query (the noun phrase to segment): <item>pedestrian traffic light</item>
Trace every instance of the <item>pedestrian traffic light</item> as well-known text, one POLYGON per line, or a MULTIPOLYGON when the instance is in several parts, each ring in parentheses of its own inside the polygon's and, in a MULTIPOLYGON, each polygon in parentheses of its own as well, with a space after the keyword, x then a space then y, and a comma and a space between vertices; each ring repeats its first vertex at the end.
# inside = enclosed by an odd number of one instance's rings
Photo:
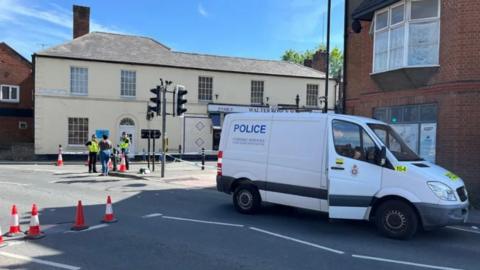
POLYGON ((187 111, 186 106, 187 100, 185 96, 188 92, 185 88, 184 86, 178 85, 177 84, 176 91, 176 95, 177 99, 176 102, 176 114, 179 116, 181 116, 187 111))
POLYGON ((160 86, 155 87, 157 88, 150 89, 150 93, 151 92, 156 95, 149 100, 155 104, 153 106, 149 104, 147 108, 147 120, 149 117, 148 115, 152 113, 156 113, 156 115, 160 115, 161 109, 161 97, 160 92, 161 94, 161 90, 160 86))

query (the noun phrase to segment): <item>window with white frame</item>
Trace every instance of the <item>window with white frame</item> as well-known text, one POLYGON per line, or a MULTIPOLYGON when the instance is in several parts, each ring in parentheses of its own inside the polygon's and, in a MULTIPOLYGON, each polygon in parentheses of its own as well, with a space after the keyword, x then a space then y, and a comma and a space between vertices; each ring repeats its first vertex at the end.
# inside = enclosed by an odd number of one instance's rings
POLYGON ((199 101, 211 101, 212 99, 213 82, 213 78, 212 77, 208 77, 200 76, 198 82, 198 97, 199 101))
POLYGON ((373 73, 377 73, 405 67, 417 67, 438 65, 439 61, 440 19, 440 0, 405 0, 375 12, 374 21, 374 40, 373 73))
POLYGON ((79 67, 71 67, 70 70, 70 86, 71 92, 72 94, 81 95, 87 95, 88 93, 88 70, 87 68, 79 67))
POLYGON ((68 144, 71 145, 84 145, 85 143, 88 139, 88 118, 68 118, 68 144))
POLYGON ((136 95, 136 71, 122 70, 121 71, 121 96, 128 97, 135 97, 136 95))
POLYGON ((251 83, 251 104, 254 105, 263 105, 264 87, 264 81, 260 81, 252 80, 251 83))
POLYGON ((307 84, 306 97, 306 105, 310 107, 318 107, 318 90, 319 86, 316 84, 307 84))
POLYGON ((19 86, 9 85, 0 85, 0 101, 5 102, 19 102, 19 86))

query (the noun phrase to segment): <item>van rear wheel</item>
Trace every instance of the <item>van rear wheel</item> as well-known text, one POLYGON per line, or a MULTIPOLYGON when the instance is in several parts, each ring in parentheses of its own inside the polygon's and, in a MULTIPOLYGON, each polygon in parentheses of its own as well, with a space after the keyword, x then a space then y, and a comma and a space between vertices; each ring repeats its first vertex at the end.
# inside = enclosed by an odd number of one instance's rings
POLYGON ((418 218, 416 212, 408 203, 398 200, 390 200, 382 203, 377 209, 375 213, 375 220, 376 226, 380 233, 387 237, 397 239, 410 239, 416 233, 418 226, 418 218))
POLYGON ((250 184, 240 184, 235 190, 233 196, 233 202, 235 209, 241 213, 246 214, 252 214, 258 211, 260 207, 261 203, 261 198, 259 193, 257 189, 254 185, 250 184))

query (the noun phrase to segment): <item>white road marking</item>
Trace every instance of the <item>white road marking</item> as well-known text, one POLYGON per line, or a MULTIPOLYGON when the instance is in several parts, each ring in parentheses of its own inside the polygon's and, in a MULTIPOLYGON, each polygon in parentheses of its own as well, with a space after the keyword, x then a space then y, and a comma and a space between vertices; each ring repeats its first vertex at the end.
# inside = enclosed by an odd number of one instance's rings
POLYGON ((3 256, 21 260, 28 261, 40 264, 42 264, 50 266, 64 269, 75 270, 82 269, 79 267, 70 265, 43 260, 30 257, 21 255, 13 254, 5 252, 0 252, 0 256, 3 256))
POLYGON ((240 227, 244 227, 244 225, 238 224, 227 223, 210 221, 201 220, 185 218, 169 216, 162 216, 163 218, 168 219, 177 220, 194 222, 201 223, 210 224, 227 226, 240 227))
POLYGON ((480 231, 476 231, 462 228, 450 226, 448 226, 445 228, 452 229, 462 231, 476 234, 480 234, 480 231))
POLYGON ((74 231, 72 230, 66 231, 63 233, 77 233, 81 232, 90 231, 97 229, 103 228, 109 226, 108 224, 100 224, 98 225, 92 226, 87 229, 79 231, 74 231))
POLYGON ((382 258, 376 257, 366 256, 353 254, 352 257, 362 259, 378 261, 393 263, 405 265, 415 266, 418 267, 434 269, 447 270, 462 270, 458 268, 454 268, 439 266, 431 265, 416 263, 405 261, 395 260, 382 258))
POLYGON ((0 184, 16 185, 19 186, 29 186, 29 184, 18 183, 14 182, 8 182, 0 181, 0 184))
POLYGON ((316 244, 309 242, 301 240, 287 236, 275 233, 261 229, 254 227, 248 227, 251 229, 255 231, 261 232, 267 234, 281 238, 295 242, 310 246, 328 251, 339 254, 344 254, 345 252, 338 250, 330 248, 316 244))
POLYGON ((144 218, 149 218, 161 216, 164 214, 158 213, 151 213, 153 214, 148 214, 141 217, 144 218))
POLYGON ((10 241, 6 241, 8 245, 9 246, 13 246, 18 245, 25 244, 25 241, 13 240, 8 240, 10 241))

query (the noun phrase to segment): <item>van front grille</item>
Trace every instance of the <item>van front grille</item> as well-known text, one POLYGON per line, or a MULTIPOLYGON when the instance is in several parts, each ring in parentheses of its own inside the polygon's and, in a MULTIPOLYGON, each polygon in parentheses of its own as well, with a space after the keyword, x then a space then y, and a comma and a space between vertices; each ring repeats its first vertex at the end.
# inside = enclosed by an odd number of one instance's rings
POLYGON ((457 193, 459 197, 462 202, 466 201, 468 199, 466 191, 464 186, 461 187, 457 189, 457 193))

